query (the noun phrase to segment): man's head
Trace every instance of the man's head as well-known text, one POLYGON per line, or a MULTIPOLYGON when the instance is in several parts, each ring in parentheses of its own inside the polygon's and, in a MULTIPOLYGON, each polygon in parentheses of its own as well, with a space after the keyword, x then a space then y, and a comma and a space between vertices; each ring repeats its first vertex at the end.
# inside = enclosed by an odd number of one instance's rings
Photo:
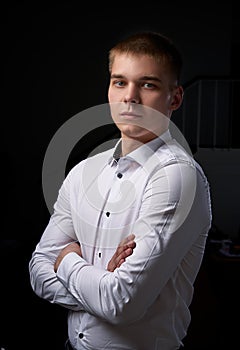
POLYGON ((128 37, 117 44, 109 51, 109 61, 110 81, 108 93, 108 98, 111 105, 118 103, 120 107, 112 113, 113 119, 121 131, 122 137, 129 138, 133 138, 145 143, 152 139, 162 132, 163 118, 158 117, 160 115, 169 119, 173 111, 179 108, 181 104, 183 95, 183 90, 179 83, 182 64, 181 55, 171 40, 160 34, 153 32, 143 32, 128 37), (151 113, 150 109, 157 112, 159 113, 151 113), (147 109, 143 110, 143 107, 150 107, 147 109))

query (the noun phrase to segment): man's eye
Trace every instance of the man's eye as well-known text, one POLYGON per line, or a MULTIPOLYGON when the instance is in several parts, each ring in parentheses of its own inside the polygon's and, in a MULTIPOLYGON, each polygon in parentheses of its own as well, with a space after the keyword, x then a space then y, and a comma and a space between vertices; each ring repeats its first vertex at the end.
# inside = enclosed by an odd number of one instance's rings
POLYGON ((122 81, 115 81, 113 84, 116 86, 120 87, 124 86, 124 82, 122 81))
POLYGON ((144 83, 143 86, 148 89, 151 89, 155 87, 155 85, 151 83, 144 83))

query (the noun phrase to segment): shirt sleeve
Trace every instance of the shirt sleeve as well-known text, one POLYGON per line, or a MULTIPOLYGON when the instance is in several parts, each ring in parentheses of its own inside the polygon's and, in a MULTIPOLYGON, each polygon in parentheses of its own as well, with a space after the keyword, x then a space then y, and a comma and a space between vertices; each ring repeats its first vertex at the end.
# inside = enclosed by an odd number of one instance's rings
POLYGON ((76 240, 74 229, 71 217, 71 210, 69 204, 69 188, 71 173, 64 181, 62 186, 59 192, 57 200, 54 206, 54 211, 46 228, 30 259, 29 266, 30 279, 31 285, 36 294, 52 303, 56 303, 72 310, 82 310, 83 308, 78 299, 74 298, 72 294, 68 290, 58 279, 54 270, 54 264, 59 253, 66 245, 76 240))
POLYGON ((114 324, 124 324, 134 322, 142 318, 148 309, 156 299, 167 282, 174 274, 187 252, 192 249, 193 245, 202 235, 202 239, 192 252, 192 259, 189 263, 189 268, 185 271, 190 282, 192 284, 199 266, 199 258, 195 259, 194 254, 203 254, 206 236, 210 225, 210 215, 208 186, 205 178, 192 165, 185 163, 175 163, 158 170, 151 178, 145 190, 139 215, 133 227, 133 232, 136 236, 136 247, 132 255, 128 257, 124 263, 112 273, 100 269, 88 263, 74 253, 66 255, 60 264, 57 273, 58 278, 70 292, 83 306, 86 311, 107 321, 114 324))

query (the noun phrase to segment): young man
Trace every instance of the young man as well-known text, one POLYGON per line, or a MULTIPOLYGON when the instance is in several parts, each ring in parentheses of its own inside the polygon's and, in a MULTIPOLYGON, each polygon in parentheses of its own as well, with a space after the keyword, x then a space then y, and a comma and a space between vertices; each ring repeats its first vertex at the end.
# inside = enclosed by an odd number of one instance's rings
POLYGON ((189 306, 193 295, 193 284, 200 267, 211 222, 211 209, 208 182, 201 168, 187 152, 173 139, 169 130, 169 124, 172 112, 180 107, 184 92, 179 82, 182 61, 179 52, 169 39, 157 33, 144 32, 133 35, 117 44, 110 52, 109 59, 110 80, 108 96, 112 118, 121 132, 121 138, 114 148, 83 160, 70 171, 63 183, 54 207, 54 212, 32 256, 29 266, 32 289, 41 297, 69 309, 68 320, 69 348, 75 349, 144 350, 168 350, 177 349, 181 346, 190 322, 189 306))

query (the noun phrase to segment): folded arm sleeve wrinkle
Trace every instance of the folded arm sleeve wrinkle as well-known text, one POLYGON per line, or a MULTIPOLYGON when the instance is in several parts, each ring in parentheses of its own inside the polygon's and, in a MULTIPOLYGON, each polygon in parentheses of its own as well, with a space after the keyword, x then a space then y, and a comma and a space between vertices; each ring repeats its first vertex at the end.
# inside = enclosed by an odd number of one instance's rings
POLYGON ((74 241, 76 241, 76 238, 71 218, 71 214, 69 206, 69 191, 68 187, 69 183, 69 179, 67 176, 59 192, 58 198, 54 206, 54 211, 44 232, 32 255, 29 265, 30 281, 32 287, 36 294, 52 303, 56 303, 62 305, 62 306, 72 310, 82 310, 82 306, 78 302, 58 279, 54 270, 54 264, 59 253, 65 246, 74 241))

